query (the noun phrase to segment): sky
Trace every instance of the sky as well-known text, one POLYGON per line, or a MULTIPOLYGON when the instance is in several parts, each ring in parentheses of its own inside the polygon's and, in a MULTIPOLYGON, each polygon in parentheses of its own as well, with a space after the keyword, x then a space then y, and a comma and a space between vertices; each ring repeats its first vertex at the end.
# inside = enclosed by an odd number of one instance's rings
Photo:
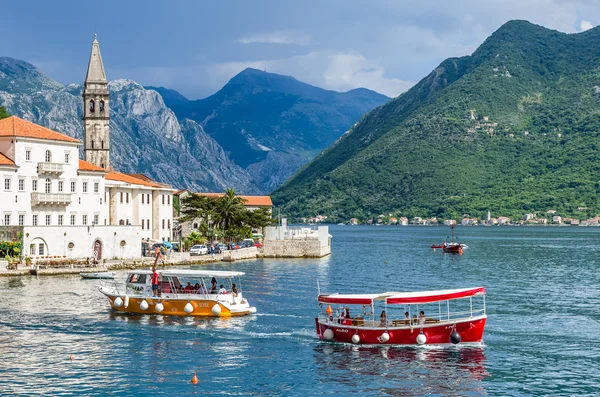
POLYGON ((0 55, 29 61, 50 77, 63 84, 83 83, 94 33, 98 35, 107 76, 111 80, 121 78, 132 79, 143 85, 163 86, 177 90, 191 99, 200 99, 215 93, 232 77, 248 66, 286 75, 319 87, 340 91, 363 87, 394 97, 409 89, 446 58, 469 55, 492 33, 508 20, 522 19, 567 33, 578 33, 600 24, 600 0, 464 0, 460 1, 346 0, 305 0, 299 1, 263 0, 245 1, 145 0, 44 1, 33 0, 4 2, 0 19, 0 55))

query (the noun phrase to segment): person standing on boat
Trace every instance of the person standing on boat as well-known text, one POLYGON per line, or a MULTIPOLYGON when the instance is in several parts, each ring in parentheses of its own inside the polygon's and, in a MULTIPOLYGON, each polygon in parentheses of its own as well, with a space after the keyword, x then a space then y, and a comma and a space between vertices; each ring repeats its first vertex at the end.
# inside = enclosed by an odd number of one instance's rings
POLYGON ((213 277, 211 281, 211 288, 210 293, 212 294, 216 294, 218 293, 217 282, 216 278, 213 277))
POLYGON ((158 296, 159 288, 159 277, 158 273, 154 267, 151 281, 153 294, 155 297, 158 296))

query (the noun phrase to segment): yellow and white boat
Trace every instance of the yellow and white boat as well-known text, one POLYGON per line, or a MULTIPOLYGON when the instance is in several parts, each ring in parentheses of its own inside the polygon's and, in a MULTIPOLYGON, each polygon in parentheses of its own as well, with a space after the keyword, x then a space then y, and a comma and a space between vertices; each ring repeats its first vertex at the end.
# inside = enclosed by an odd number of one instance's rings
POLYGON ((250 306, 247 300, 242 296, 241 277, 246 273, 230 271, 200 270, 157 270, 159 278, 158 290, 154 292, 151 280, 153 271, 147 270, 128 271, 124 284, 116 282, 108 286, 99 286, 99 291, 107 297, 112 308, 116 311, 143 314, 158 314, 174 316, 191 316, 224 317, 247 315, 256 312, 256 308, 250 306))

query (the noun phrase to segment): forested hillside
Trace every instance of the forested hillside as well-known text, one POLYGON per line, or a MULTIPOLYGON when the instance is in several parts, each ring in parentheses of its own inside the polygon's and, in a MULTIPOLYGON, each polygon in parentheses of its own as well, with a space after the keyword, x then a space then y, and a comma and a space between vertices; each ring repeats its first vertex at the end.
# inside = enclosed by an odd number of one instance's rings
POLYGON ((368 114, 347 134, 273 193, 274 200, 288 216, 296 217, 323 214, 336 221, 354 217, 363 218, 383 213, 393 213, 405 216, 437 216, 441 218, 456 218, 465 215, 482 217, 489 210, 495 216, 520 216, 525 212, 544 212, 552 208, 561 214, 584 218, 600 213, 600 154, 598 136, 600 132, 600 28, 570 35, 543 28, 524 21, 510 21, 494 33, 470 56, 446 60, 411 90, 368 114))

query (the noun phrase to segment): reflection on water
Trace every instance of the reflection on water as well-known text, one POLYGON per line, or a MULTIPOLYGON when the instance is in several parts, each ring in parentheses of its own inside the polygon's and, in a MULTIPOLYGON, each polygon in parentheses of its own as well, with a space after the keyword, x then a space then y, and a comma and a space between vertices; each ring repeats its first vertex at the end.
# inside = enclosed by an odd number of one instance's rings
POLYGON ((459 390, 463 394, 484 392, 482 380, 489 375, 485 367, 485 355, 483 347, 454 346, 446 348, 399 347, 379 346, 353 346, 341 344, 323 343, 314 347, 314 359, 321 382, 339 384, 352 388, 359 388, 366 393, 379 391, 387 395, 408 395, 445 394, 459 390), (370 389, 375 382, 376 388, 370 389))
POLYGON ((244 271, 248 275, 242 280, 244 295, 259 312, 251 316, 216 319, 132 315, 113 312, 95 287, 96 283, 76 276, 0 278, 0 389, 0 395, 68 395, 75 394, 160 395, 178 396, 196 393, 200 395, 302 396, 325 395, 397 396, 416 395, 594 395, 597 391, 597 379, 600 374, 600 332, 598 310, 600 278, 595 259, 600 251, 600 228, 458 228, 457 232, 469 247, 461 257, 434 252, 428 247, 448 235, 447 227, 383 227, 332 227, 332 256, 320 259, 268 259, 208 265, 201 268, 244 271), (486 286, 488 317, 483 347, 454 346, 447 348, 342 345, 320 342, 315 336, 314 317, 317 313, 317 279, 323 291, 352 293, 396 290, 401 291, 486 286), (188 382, 195 371, 200 381, 195 387, 188 382))

